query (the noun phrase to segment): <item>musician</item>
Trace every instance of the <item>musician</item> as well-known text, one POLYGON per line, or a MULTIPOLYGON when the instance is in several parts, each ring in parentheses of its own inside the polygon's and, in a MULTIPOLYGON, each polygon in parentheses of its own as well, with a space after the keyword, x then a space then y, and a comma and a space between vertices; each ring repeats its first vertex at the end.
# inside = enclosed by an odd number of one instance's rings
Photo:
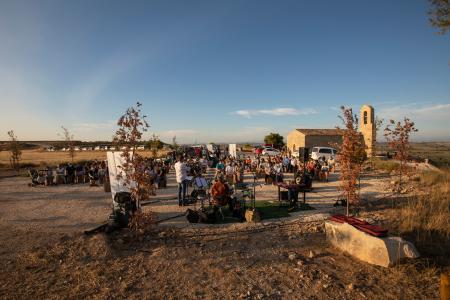
POLYGON ((297 206, 298 199, 298 195, 299 191, 294 181, 290 181, 288 182, 289 186, 295 186, 295 188, 288 188, 288 199, 292 207, 297 206))
POLYGON ((213 199, 213 203, 214 207, 223 206, 230 204, 230 189, 223 176, 219 176, 216 180, 211 189, 211 195, 213 199))
POLYGON ((178 198, 179 206, 185 205, 185 201, 187 188, 187 172, 189 171, 189 167, 185 164, 184 159, 182 156, 180 156, 177 163, 175 163, 176 180, 178 184, 178 198))
POLYGON ((274 179, 274 171, 273 167, 272 162, 269 161, 265 166, 264 168, 265 178, 265 184, 267 185, 273 183, 274 179))

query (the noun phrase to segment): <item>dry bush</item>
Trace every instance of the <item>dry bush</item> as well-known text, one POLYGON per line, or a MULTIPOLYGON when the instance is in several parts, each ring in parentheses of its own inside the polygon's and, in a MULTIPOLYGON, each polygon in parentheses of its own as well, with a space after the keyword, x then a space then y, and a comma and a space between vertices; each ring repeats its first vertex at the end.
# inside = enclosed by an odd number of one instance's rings
POLYGON ((135 213, 134 214, 132 219, 129 225, 129 227, 132 231, 136 233, 141 232, 139 231, 144 232, 148 231, 153 228, 156 223, 156 214, 152 211, 148 211, 144 212, 140 210, 135 213))

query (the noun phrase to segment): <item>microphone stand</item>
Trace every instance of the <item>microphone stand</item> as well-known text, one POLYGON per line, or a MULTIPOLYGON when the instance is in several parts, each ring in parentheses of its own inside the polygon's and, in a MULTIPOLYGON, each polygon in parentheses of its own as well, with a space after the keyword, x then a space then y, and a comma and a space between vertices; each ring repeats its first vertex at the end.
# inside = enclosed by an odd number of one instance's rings
POLYGON ((255 171, 253 174, 253 181, 254 179, 253 188, 253 199, 252 203, 253 209, 254 211, 256 207, 256 186, 257 176, 255 171))

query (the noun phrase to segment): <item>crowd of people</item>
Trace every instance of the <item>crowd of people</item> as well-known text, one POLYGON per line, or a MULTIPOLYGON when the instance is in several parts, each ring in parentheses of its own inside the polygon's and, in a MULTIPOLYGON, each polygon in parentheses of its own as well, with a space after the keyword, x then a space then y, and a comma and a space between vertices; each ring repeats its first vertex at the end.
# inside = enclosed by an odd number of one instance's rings
POLYGON ((312 180, 328 181, 329 173, 334 171, 335 165, 334 159, 326 160, 324 156, 317 160, 310 160, 305 163, 301 162, 298 158, 288 155, 266 156, 257 155, 253 157, 247 156, 236 158, 228 155, 226 150, 221 153, 212 153, 204 149, 200 149, 192 153, 182 152, 177 154, 176 162, 174 166, 178 188, 178 201, 180 206, 186 203, 186 196, 187 187, 193 178, 200 175, 205 172, 208 167, 215 168, 215 177, 210 179, 210 186, 217 182, 223 182, 230 186, 234 186, 244 182, 244 173, 253 173, 256 178, 263 178, 266 185, 284 182, 286 173, 293 173, 294 177, 301 174, 306 175, 312 180))
MULTIPOLYGON (((53 167, 51 165, 41 169, 32 168, 28 170, 32 181, 31 186, 44 185, 48 186, 64 184, 81 184, 88 183, 92 186, 102 185, 106 182, 109 182, 109 173, 108 166, 106 161, 99 161, 95 160, 90 162, 60 164, 53 167)), ((145 160, 144 167, 149 179, 150 183, 155 185, 155 188, 165 188, 167 185, 167 174, 170 168, 170 162, 149 158, 145 160)))
POLYGON ((78 163, 74 164, 70 163, 66 164, 60 164, 54 167, 50 166, 47 166, 43 169, 30 169, 29 174, 32 181, 31 185, 45 185, 47 186, 63 184, 73 184, 90 183, 92 186, 105 183, 103 182, 108 179, 108 168, 106 162, 92 161, 93 162, 78 163))
MULTIPOLYGON (((212 152, 204 148, 198 147, 189 151, 182 149, 171 153, 164 159, 146 158, 143 167, 150 181, 156 188, 167 188, 167 175, 173 167, 175 171, 175 176, 178 187, 178 202, 180 206, 186 204, 188 184, 202 191, 207 190, 212 191, 212 185, 221 183, 231 187, 244 183, 244 173, 251 173, 256 178, 264 178, 265 185, 283 183, 287 173, 293 173, 295 179, 298 174, 307 174, 311 180, 317 180, 328 181, 328 174, 335 169, 335 161, 331 159, 326 161, 324 157, 317 160, 313 160, 303 163, 296 157, 286 154, 275 156, 268 156, 256 155, 252 157, 247 155, 236 158, 229 155, 227 149, 221 151, 217 149, 212 152), (208 167, 215 170, 209 178, 205 178, 208 167)), ((42 170, 31 169, 30 173, 33 185, 79 184, 88 183, 92 186, 103 185, 105 181, 109 183, 109 173, 106 161, 94 161, 90 162, 72 164, 72 163, 58 165, 53 168, 49 166, 42 170)))

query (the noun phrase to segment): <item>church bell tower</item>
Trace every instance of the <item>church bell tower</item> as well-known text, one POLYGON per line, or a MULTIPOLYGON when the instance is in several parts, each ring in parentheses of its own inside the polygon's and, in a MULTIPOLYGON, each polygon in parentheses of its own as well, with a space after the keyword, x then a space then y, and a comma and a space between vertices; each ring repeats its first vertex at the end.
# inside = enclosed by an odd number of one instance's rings
POLYGON ((374 153, 372 153, 373 148, 376 141, 376 129, 374 109, 371 105, 362 105, 360 112, 360 131, 364 137, 364 141, 366 148, 367 157, 371 157, 374 153))

